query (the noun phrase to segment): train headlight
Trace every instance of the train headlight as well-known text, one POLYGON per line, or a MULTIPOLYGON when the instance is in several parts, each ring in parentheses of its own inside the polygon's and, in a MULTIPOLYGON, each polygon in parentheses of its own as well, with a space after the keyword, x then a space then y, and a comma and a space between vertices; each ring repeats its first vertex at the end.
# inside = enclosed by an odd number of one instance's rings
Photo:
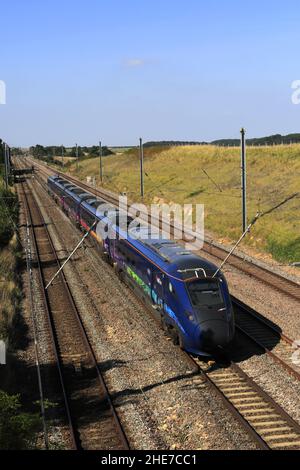
POLYGON ((185 313, 189 321, 193 322, 195 321, 195 317, 194 317, 193 313, 186 311, 185 313))

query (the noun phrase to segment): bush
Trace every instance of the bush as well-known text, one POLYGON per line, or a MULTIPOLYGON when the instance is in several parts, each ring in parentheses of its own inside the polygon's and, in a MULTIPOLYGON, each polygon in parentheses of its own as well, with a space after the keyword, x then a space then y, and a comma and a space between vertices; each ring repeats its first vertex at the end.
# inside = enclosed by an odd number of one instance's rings
POLYGON ((18 450, 34 448, 35 446, 37 435, 41 428, 41 421, 38 414, 26 413, 21 412, 20 395, 9 395, 0 389, 0 449, 11 450, 18 450))
POLYGON ((11 238, 14 232, 14 225, 17 221, 18 211, 18 206, 17 199, 14 193, 9 190, 3 189, 5 188, 0 189, 0 246, 3 246, 7 244, 11 238))

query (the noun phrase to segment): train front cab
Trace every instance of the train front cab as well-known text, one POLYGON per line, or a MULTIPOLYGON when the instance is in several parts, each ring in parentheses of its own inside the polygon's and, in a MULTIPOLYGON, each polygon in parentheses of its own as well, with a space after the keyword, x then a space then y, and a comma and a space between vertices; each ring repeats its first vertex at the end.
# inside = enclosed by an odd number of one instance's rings
POLYGON ((200 349, 206 352, 215 350, 218 348, 227 346, 232 341, 234 334, 234 322, 233 311, 226 281, 221 275, 216 278, 208 277, 196 278, 185 283, 190 303, 190 317, 195 323, 196 327, 193 335, 200 346, 200 349))
POLYGON ((197 279, 186 282, 179 281, 158 271, 153 271, 152 295, 153 303, 159 303, 159 310, 162 314, 162 320, 165 328, 176 343, 189 352, 198 355, 210 355, 220 347, 224 347, 232 341, 234 334, 234 320, 232 308, 226 283, 223 279, 197 279))
MULTIPOLYGON (((117 270, 123 270, 131 285, 143 299, 151 304, 155 312, 161 319, 163 325, 175 342, 190 352, 197 354, 209 355, 214 348, 228 344, 233 335, 231 306, 226 281, 218 278, 209 281, 207 278, 201 279, 199 274, 193 281, 187 282, 187 279, 193 277, 189 271, 184 275, 179 272, 178 264, 170 261, 158 256, 146 246, 138 241, 125 242, 120 240, 113 243, 114 259, 118 266, 117 270)), ((204 263, 197 257, 184 256, 184 267, 190 263, 204 263)))

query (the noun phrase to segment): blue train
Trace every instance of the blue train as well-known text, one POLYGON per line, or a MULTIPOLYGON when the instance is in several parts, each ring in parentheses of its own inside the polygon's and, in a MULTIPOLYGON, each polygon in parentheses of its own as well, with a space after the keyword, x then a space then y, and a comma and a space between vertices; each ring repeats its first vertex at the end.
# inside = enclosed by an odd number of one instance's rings
POLYGON ((164 328, 176 344, 192 354, 210 356, 217 348, 227 346, 233 339, 235 330, 233 310, 226 280, 221 272, 215 278, 213 275, 217 268, 214 264, 190 252, 174 241, 162 238, 151 238, 148 227, 140 225, 128 228, 133 219, 119 211, 116 216, 116 208, 58 176, 50 176, 48 180, 48 190, 51 195, 73 221, 84 230, 89 230, 95 222, 101 225, 104 233, 104 227, 110 227, 115 237, 100 237, 95 225, 91 231, 91 235, 121 278, 132 287, 144 302, 149 305, 159 317, 164 328), (129 229, 124 235, 124 226, 129 229))

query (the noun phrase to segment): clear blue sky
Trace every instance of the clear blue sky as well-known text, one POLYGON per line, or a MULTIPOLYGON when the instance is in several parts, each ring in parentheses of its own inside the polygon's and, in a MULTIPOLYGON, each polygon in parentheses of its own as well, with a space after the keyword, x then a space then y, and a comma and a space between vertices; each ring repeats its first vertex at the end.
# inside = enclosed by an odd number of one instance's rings
POLYGON ((176 139, 189 140, 211 140, 216 138, 237 137, 241 126, 245 126, 249 137, 277 133, 300 132, 300 107, 291 103, 291 82, 300 78, 299 56, 300 52, 300 1, 238 0, 84 0, 9 0, 1 3, 0 54, 0 79, 7 83, 7 105, 0 105, 0 136, 12 145, 57 144, 73 145, 75 141, 82 145, 95 144, 101 137, 103 144, 116 145, 136 144, 140 134, 146 140, 176 139))

